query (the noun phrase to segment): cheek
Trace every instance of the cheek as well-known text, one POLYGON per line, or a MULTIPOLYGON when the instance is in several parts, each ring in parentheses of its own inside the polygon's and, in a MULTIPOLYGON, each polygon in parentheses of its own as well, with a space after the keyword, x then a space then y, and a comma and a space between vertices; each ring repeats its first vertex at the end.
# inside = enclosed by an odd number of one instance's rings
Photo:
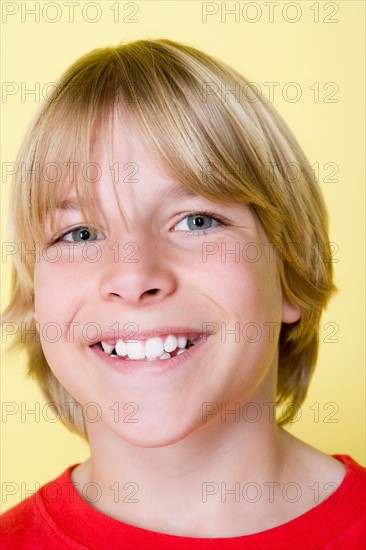
POLYGON ((39 337, 44 354, 52 370, 57 371, 59 363, 61 363, 65 353, 65 344, 70 343, 69 325, 73 320, 76 313, 80 308, 80 293, 76 283, 78 279, 75 273, 75 267, 62 265, 62 262, 54 263, 42 260, 36 265, 34 276, 35 299, 34 303, 35 317, 38 324, 39 337))
POLYGON ((81 295, 80 289, 84 286, 81 281, 90 280, 90 274, 86 275, 84 266, 85 262, 81 263, 77 261, 71 262, 67 259, 64 254, 56 261, 51 261, 42 259, 36 265, 34 275, 35 299, 35 308, 38 316, 58 315, 59 311, 66 311, 81 295))
POLYGON ((35 291, 35 313, 38 324, 39 338, 45 358, 51 370, 58 380, 74 397, 79 396, 82 400, 83 392, 79 380, 75 375, 75 365, 73 361, 73 355, 69 353, 76 350, 73 345, 77 344, 77 332, 70 333, 69 326, 72 322, 80 306, 77 296, 77 287, 75 283, 76 278, 71 276, 72 270, 75 270, 75 266, 68 266, 46 261, 42 261, 36 265, 34 277, 35 291))
POLYGON ((35 312, 37 319, 41 326, 46 323, 59 321, 62 309, 66 306, 68 299, 68 291, 63 292, 62 278, 60 276, 60 271, 51 266, 45 262, 40 262, 35 269, 35 281, 34 285, 35 291, 35 312))
POLYGON ((281 312, 282 296, 279 275, 275 258, 271 257, 265 247, 257 243, 250 243, 251 246, 236 242, 224 242, 220 244, 218 252, 207 257, 207 261, 198 263, 190 270, 190 276, 196 284, 200 281, 201 291, 222 308, 227 315, 233 314, 240 317, 267 320, 281 320, 281 312), (201 274, 197 280, 197 273, 201 274))

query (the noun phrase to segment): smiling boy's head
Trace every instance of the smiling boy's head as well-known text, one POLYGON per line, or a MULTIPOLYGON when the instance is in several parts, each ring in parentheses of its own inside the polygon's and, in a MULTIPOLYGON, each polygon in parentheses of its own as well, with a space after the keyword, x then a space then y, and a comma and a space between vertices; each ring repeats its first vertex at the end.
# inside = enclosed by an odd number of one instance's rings
MULTIPOLYGON (((259 219, 269 241, 274 247, 282 291, 288 302, 301 309, 299 321, 283 323, 279 337, 277 397, 279 402, 287 400, 302 404, 317 359, 320 316, 335 288, 334 284, 327 224, 327 215, 322 196, 309 165, 295 139, 275 110, 245 78, 226 65, 192 47, 166 39, 138 41, 93 51, 80 59, 67 71, 33 123, 19 153, 18 164, 22 168, 16 176, 11 191, 11 238, 23 251, 35 247, 40 255, 47 236, 46 227, 56 228, 56 206, 65 196, 66 182, 74 192, 85 220, 94 220, 99 227, 98 210, 95 189, 106 176, 106 169, 123 211, 123 182, 134 182, 135 164, 129 158, 116 160, 112 143, 116 145, 115 132, 116 124, 127 137, 131 127, 172 181, 211 202, 247 207, 259 219), (111 162, 102 168, 95 160, 104 146, 111 162)), ((3 318, 23 326, 14 340, 14 346, 25 345, 29 358, 29 371, 39 382, 48 399, 61 403, 74 400, 49 368, 40 342, 23 329, 34 330, 34 277, 37 255, 25 254, 14 256, 13 296, 3 318)), ((70 424, 67 411, 63 411, 63 419, 66 425, 84 435, 84 425, 81 415, 70 424)), ((254 263, 249 252, 248 257, 240 260, 254 263)), ((205 241, 216 241, 214 234, 205 241)), ((289 411, 281 421, 291 418, 289 411)))

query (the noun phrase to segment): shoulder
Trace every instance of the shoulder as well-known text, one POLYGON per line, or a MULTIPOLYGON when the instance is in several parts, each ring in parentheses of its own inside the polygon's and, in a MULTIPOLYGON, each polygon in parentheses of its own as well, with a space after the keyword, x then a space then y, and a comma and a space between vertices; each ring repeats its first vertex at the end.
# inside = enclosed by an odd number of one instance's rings
POLYGON ((294 514, 297 505, 299 505, 298 512, 293 520, 284 525, 286 537, 294 545, 301 538, 307 548, 351 549, 356 550, 365 548, 366 486, 366 468, 347 454, 338 454, 328 455, 316 449, 286 433, 284 437, 288 459, 288 470, 293 479, 297 480, 301 489, 299 502, 294 503, 294 514))
POLYGON ((47 501, 54 500, 58 505, 62 506, 62 502, 65 494, 65 488, 61 491, 62 486, 68 478, 69 472, 74 466, 70 466, 66 471, 61 474, 58 478, 45 484, 34 493, 5 512, 0 516, 1 550, 7 550, 31 548, 33 549, 42 548, 60 548, 60 544, 67 542, 63 539, 62 531, 53 523, 52 518, 48 512, 47 501))
POLYGON ((283 433, 287 459, 287 468, 295 480, 299 480, 300 484, 305 487, 307 484, 314 483, 326 490, 320 497, 319 502, 325 501, 330 494, 345 498, 352 494, 357 497, 355 501, 365 503, 364 495, 365 497, 366 468, 349 455, 340 453, 329 455, 313 447, 284 431, 283 433))
POLYGON ((334 494, 347 500, 348 507, 354 507, 359 505, 361 509, 365 510, 366 502, 366 468, 357 462, 349 455, 336 454, 332 456, 345 465, 346 472, 343 481, 336 492, 334 494))
POLYGON ((340 485, 334 484, 334 487, 330 487, 331 495, 319 505, 317 518, 314 514, 315 522, 318 526, 322 523, 324 529, 328 532, 322 534, 322 540, 325 540, 329 549, 356 550, 361 550, 366 548, 366 527, 365 523, 366 515, 366 468, 361 465, 348 455, 337 454, 332 457, 343 464, 345 468, 345 475, 340 485))
POLYGON ((39 524, 40 526, 39 515, 37 512, 37 504, 40 499, 40 489, 38 491, 7 511, 1 515, 1 548, 16 548, 26 532, 28 541, 33 541, 33 538, 38 536, 39 524))

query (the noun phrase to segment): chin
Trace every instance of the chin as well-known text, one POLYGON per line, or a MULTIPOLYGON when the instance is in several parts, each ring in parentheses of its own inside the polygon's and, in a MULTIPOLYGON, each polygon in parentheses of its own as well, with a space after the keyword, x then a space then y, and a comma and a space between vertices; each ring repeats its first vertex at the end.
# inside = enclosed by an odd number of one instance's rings
POLYGON ((157 420, 152 426, 150 421, 147 426, 133 426, 129 429, 124 429, 117 432, 118 437, 122 439, 127 443, 134 446, 142 448, 161 448, 173 445, 187 438, 194 432, 200 428, 200 426, 189 426, 179 427, 176 425, 163 426, 163 424, 157 420))

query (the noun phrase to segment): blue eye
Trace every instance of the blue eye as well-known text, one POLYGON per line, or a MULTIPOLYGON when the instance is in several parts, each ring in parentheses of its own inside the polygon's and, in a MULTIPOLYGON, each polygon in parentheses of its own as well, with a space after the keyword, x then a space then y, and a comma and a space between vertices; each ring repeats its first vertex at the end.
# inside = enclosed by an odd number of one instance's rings
POLYGON ((70 231, 64 233, 55 239, 54 242, 64 242, 81 243, 85 242, 86 243, 94 241, 101 238, 102 233, 93 231, 91 228, 84 226, 79 226, 70 231))
POLYGON ((182 230, 186 233, 205 234, 207 230, 212 230, 221 225, 226 225, 224 219, 219 216, 213 214, 209 212, 200 212, 192 213, 193 212, 187 214, 181 221, 177 223, 175 227, 179 227, 179 224, 186 223, 188 226, 188 230, 182 230), (215 224, 213 227, 213 223, 215 224))

